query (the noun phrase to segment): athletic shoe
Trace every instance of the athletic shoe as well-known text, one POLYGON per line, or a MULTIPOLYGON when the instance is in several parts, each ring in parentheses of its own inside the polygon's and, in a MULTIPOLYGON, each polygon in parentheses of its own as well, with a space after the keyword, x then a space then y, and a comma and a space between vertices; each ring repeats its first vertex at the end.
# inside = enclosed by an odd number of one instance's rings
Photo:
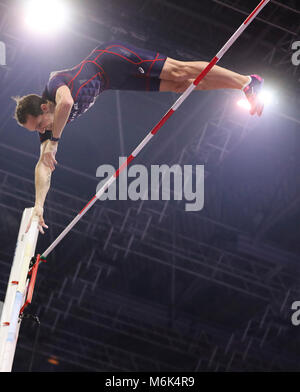
POLYGON ((251 79, 251 81, 243 90, 251 106, 250 113, 252 115, 256 114, 256 112, 259 117, 262 113, 264 108, 264 104, 259 98, 259 93, 261 92, 263 85, 264 81, 263 77, 262 79, 259 75, 250 75, 251 79))

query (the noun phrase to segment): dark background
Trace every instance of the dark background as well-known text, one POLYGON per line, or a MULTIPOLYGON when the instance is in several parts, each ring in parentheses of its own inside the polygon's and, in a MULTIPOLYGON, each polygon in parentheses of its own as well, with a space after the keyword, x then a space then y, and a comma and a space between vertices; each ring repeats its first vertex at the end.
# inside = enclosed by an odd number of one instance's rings
MULTIPOLYGON (((98 201, 40 267, 33 302, 27 312, 40 317, 40 328, 31 319, 22 321, 13 371, 73 371, 299 371, 300 327, 291 325, 292 303, 300 299, 300 175, 299 67, 292 64, 292 42, 299 40, 299 1, 271 1, 222 59, 220 65, 244 74, 259 73, 266 79, 266 85, 277 91, 276 102, 266 109, 261 119, 253 118, 235 105, 242 94, 235 91, 195 92, 180 108, 134 162, 149 167, 155 164, 205 165, 205 204, 200 212, 185 212, 185 201, 98 201)), ((34 205, 34 168, 39 155, 38 136, 21 129, 13 119, 14 103, 10 97, 34 92, 41 93, 51 71, 77 65, 99 42, 118 40, 158 51, 176 59, 209 61, 256 6, 259 1, 231 0, 136 0, 70 1, 70 21, 63 32, 43 36, 24 31, 19 2, 0 0, 0 39, 7 45, 7 67, 0 68, 0 298, 4 299, 23 209, 34 205)), ((52 184, 45 207, 45 219, 50 228, 38 241, 37 252, 43 252, 93 195, 97 185, 96 170, 99 165, 110 164, 117 168, 119 156, 128 156, 149 131, 178 98, 174 93, 103 92, 88 113, 66 128, 57 154, 58 166, 53 175, 52 184)))

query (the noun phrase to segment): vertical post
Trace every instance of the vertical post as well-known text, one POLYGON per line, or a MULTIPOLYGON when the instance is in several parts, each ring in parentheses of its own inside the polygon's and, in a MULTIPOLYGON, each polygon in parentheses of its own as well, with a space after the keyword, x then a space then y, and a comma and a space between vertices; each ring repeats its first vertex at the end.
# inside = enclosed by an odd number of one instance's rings
POLYGON ((6 47, 4 42, 0 41, 0 66, 6 66, 6 47))
POLYGON ((38 221, 33 221, 29 230, 25 235, 26 228, 32 213, 33 208, 26 208, 23 213, 18 236, 16 247, 4 302, 1 315, 0 328, 0 372, 10 372, 12 368, 15 351, 21 322, 19 318, 20 310, 24 303, 26 295, 29 280, 28 276, 30 261, 34 255, 38 236, 38 221))
POLYGON ((120 93, 118 90, 114 93, 116 93, 116 100, 117 116, 119 133, 120 147, 121 156, 123 157, 125 154, 124 141, 123 134, 122 115, 120 97, 120 93))

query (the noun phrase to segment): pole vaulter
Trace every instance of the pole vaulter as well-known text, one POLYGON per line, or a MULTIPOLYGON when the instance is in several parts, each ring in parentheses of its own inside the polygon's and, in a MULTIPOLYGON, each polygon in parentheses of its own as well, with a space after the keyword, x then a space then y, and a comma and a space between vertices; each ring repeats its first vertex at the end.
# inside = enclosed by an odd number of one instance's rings
POLYGON ((176 101, 173 105, 161 119, 146 136, 131 154, 127 158, 127 159, 116 171, 98 191, 94 196, 53 242, 41 255, 37 255, 35 264, 37 268, 39 263, 46 260, 46 259, 53 250, 62 240, 76 224, 115 181, 124 168, 126 168, 159 130, 168 120, 187 98, 191 94, 201 81, 218 62, 243 32, 246 29, 259 13, 267 4, 270 0, 262 0, 258 5, 245 20, 242 24, 230 38, 216 55, 176 101))
POLYGON ((127 167, 130 163, 139 153, 159 130, 181 105, 192 92, 200 82, 214 66, 223 56, 242 33, 255 18, 258 14, 270 0, 262 0, 259 4, 230 38, 216 55, 194 81, 178 99, 168 111, 147 135, 131 154, 127 158, 127 159, 98 191, 94 196, 87 204, 69 224, 48 248, 44 251, 40 257, 41 260, 45 259, 67 234, 85 214, 114 182, 125 167, 127 167))

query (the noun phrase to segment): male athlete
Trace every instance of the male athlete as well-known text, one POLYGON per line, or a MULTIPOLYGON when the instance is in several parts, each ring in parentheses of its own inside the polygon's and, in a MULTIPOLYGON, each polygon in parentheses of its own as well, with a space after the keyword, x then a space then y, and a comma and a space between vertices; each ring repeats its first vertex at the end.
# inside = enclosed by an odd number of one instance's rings
MULTIPOLYGON (((48 228, 43 219, 43 207, 50 185, 51 175, 57 163, 55 158, 59 140, 66 125, 88 110, 102 92, 109 89, 123 90, 153 91, 183 93, 194 80, 207 65, 207 62, 199 61, 187 62, 175 60, 159 53, 115 42, 102 44, 92 51, 87 58, 78 65, 70 69, 52 72, 49 80, 41 96, 33 94, 22 97, 14 98, 17 103, 14 117, 20 125, 30 131, 37 131, 41 142, 40 157, 35 169, 35 187, 36 191, 35 204, 32 217, 38 217, 40 233, 44 234, 44 228, 48 228)), ((239 89, 243 91, 251 105, 250 114, 261 116, 263 110, 263 106, 258 97, 263 84, 263 79, 257 75, 245 76, 215 65, 195 89, 197 90, 228 89, 239 89)))

